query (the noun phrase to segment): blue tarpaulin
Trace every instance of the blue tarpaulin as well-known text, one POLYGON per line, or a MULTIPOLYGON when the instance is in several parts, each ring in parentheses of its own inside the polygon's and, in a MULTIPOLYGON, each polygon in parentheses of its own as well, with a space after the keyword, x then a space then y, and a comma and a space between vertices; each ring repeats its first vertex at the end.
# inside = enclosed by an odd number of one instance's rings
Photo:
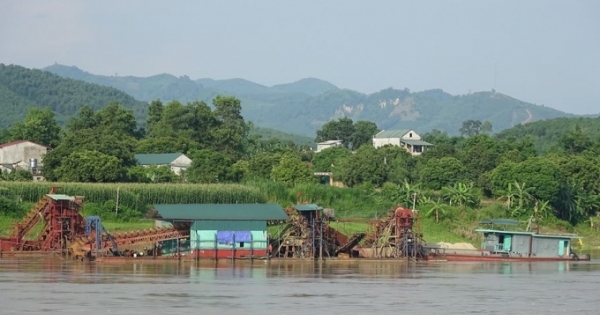
POLYGON ((217 242, 220 244, 224 244, 231 245, 235 242, 239 243, 244 242, 251 242, 252 238, 251 233, 250 231, 217 231, 217 242))
POLYGON ((248 242, 248 243, 252 241, 252 236, 250 231, 235 231, 235 241, 238 242, 248 242))

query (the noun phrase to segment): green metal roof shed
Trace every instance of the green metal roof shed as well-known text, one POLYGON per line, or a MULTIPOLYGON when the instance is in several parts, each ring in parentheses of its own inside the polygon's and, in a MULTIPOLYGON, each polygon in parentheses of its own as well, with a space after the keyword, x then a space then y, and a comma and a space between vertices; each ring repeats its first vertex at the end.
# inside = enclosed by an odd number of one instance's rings
POLYGON ((167 165, 171 163, 182 155, 184 153, 166 153, 162 154, 135 154, 134 158, 139 165, 167 165))
POLYGON ((280 220, 288 220, 289 218, 280 205, 276 204, 158 204, 153 206, 158 212, 162 219, 167 220, 222 220, 257 221, 280 220))
POLYGON ((402 140, 399 141, 409 145, 413 145, 429 146, 433 146, 433 144, 427 142, 422 140, 400 139, 402 140))
POLYGON ((320 211, 324 209, 316 204, 300 204, 298 205, 294 205, 294 209, 295 209, 300 212, 309 211, 320 211))

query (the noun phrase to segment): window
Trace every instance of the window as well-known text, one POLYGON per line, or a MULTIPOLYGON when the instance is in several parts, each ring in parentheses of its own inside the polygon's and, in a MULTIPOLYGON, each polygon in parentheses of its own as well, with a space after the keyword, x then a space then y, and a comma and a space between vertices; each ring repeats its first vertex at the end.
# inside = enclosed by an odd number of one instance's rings
POLYGON ((409 133, 409 137, 412 138, 413 136, 413 134, 411 133, 409 133))
POLYGON ((239 245, 240 248, 243 248, 244 246, 244 242, 240 242, 239 245))

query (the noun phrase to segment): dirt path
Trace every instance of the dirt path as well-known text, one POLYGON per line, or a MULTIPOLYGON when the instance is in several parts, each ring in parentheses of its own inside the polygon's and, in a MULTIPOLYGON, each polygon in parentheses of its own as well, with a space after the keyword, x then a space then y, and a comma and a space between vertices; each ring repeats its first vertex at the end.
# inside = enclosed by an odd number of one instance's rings
POLYGON ((527 112, 528 116, 529 117, 520 124, 525 124, 529 123, 532 119, 533 118, 532 114, 529 109, 525 109, 526 113, 527 112))

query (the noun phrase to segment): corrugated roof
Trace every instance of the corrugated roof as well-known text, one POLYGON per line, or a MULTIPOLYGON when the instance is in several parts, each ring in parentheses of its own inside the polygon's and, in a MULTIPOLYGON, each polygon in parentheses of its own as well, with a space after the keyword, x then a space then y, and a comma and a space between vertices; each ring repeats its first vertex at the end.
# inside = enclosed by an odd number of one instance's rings
POLYGON ((134 157, 138 164, 143 165, 164 165, 169 164, 184 154, 180 153, 164 153, 162 154, 136 154, 134 157))
POLYGON ((431 144, 425 141, 420 140, 402 139, 401 138, 400 142, 408 144, 412 146, 416 145, 427 146, 433 146, 433 144, 431 144))
POLYGON ((275 220, 288 220, 289 218, 280 205, 276 204, 158 204, 153 206, 162 218, 168 220, 246 220, 250 221, 254 220, 258 221, 275 220))
POLYGON ((191 225, 191 230, 212 230, 221 231, 225 230, 234 231, 265 231, 267 228, 266 221, 254 221, 214 220, 197 220, 191 225))
POLYGON ((303 211, 319 211, 324 209, 316 204, 300 204, 298 205, 294 205, 294 208, 298 211, 302 212, 303 211))
POLYGON ((410 129, 404 129, 400 130, 384 130, 375 135, 375 138, 400 138, 412 130, 410 129))
POLYGON ((74 197, 62 194, 47 194, 47 196, 56 201, 65 200, 73 201, 75 199, 74 197))
POLYGON ((583 238, 579 236, 574 234, 569 235, 561 234, 538 234, 534 232, 522 231, 506 231, 502 230, 482 229, 476 229, 475 232, 486 233, 511 234, 514 235, 531 235, 535 237, 546 238, 561 238, 574 239, 583 238))
POLYGON ((514 226, 519 225, 519 221, 510 219, 485 219, 480 221, 480 224, 487 224, 506 225, 510 225, 514 226))
POLYGON ((325 141, 317 143, 317 144, 322 145, 335 144, 339 144, 337 143, 341 144, 342 142, 342 140, 327 140, 329 141, 325 141))

